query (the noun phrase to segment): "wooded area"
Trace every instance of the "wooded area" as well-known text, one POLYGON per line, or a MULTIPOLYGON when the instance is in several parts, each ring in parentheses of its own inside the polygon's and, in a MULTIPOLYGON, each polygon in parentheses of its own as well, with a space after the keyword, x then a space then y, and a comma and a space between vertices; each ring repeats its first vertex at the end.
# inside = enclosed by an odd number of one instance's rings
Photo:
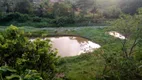
POLYGON ((106 21, 118 18, 121 13, 131 14, 132 15, 136 13, 138 8, 142 7, 142 1, 140 0, 97 0, 76 0, 72 1, 72 0, 48 0, 1 0, 0 5, 0 24, 3 25, 8 25, 13 24, 19 26, 27 26, 46 27, 50 27, 73 26, 73 25, 78 26, 85 26, 98 24, 102 25, 105 24, 106 21))

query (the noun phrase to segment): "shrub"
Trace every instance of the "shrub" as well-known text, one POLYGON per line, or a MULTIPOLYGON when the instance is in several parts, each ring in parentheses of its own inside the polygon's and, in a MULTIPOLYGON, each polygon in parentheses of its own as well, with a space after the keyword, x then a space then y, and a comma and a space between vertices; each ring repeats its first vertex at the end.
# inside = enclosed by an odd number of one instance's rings
POLYGON ((140 68, 138 67, 140 66, 139 61, 135 60, 133 57, 129 58, 125 58, 118 53, 116 52, 117 53, 113 52, 115 53, 107 53, 103 55, 105 63, 104 65, 105 65, 104 71, 103 74, 103 78, 109 80, 141 80, 142 76, 140 72, 141 72, 140 68))
POLYGON ((0 66, 4 66, 5 65, 9 66, 18 71, 19 74, 25 73, 23 72, 28 69, 29 70, 35 70, 39 73, 40 73, 43 78, 49 80, 47 79, 51 80, 55 75, 56 71, 56 64, 58 61, 58 57, 56 56, 57 52, 52 50, 52 48, 50 44, 49 45, 49 40, 43 41, 39 39, 36 39, 36 40, 32 42, 26 37, 24 37, 24 32, 19 30, 18 28, 14 26, 10 26, 6 31, 2 32, 0 36, 0 66))
POLYGON ((74 23, 74 20, 72 18, 66 17, 58 17, 54 19, 51 21, 51 24, 56 24, 57 27, 65 26, 65 25, 74 23))
POLYGON ((0 20, 0 21, 4 22, 8 22, 13 20, 16 21, 20 22, 24 22, 30 19, 30 17, 26 14, 21 14, 17 12, 16 13, 12 13, 4 14, 0 20))
POLYGON ((20 14, 20 16, 16 19, 14 19, 18 22, 25 22, 32 19, 30 17, 28 14, 20 14))
POLYGON ((52 21, 52 23, 57 25, 57 27, 59 27, 64 26, 66 22, 66 18, 64 17, 58 17, 52 21))
POLYGON ((41 18, 36 16, 37 17, 33 17, 33 22, 41 22, 41 18))
POLYGON ((2 76, 0 76, 2 80, 43 80, 41 76, 40 77, 40 73, 39 73, 35 70, 26 70, 22 73, 18 74, 19 71, 15 70, 16 69, 11 68, 8 66, 4 66, 0 67, 0 75, 2 76))

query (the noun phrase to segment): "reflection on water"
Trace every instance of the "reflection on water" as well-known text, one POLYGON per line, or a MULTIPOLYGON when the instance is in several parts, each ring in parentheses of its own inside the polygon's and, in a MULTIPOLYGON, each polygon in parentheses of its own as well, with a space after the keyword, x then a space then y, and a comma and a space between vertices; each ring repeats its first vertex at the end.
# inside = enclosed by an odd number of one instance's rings
POLYGON ((109 35, 111 35, 118 38, 122 39, 126 39, 124 38, 126 37, 121 34, 115 31, 111 31, 110 30, 109 35))
MULTIPOLYGON (((51 43, 54 49, 57 49, 59 54, 58 55, 62 57, 73 56, 79 55, 83 53, 86 53, 94 51, 96 49, 101 47, 101 46, 88 40, 84 38, 78 37, 73 37, 67 36, 69 37, 54 37, 44 38, 46 39, 50 39, 51 41, 51 43)), ((33 41, 32 39, 31 41, 33 41)))

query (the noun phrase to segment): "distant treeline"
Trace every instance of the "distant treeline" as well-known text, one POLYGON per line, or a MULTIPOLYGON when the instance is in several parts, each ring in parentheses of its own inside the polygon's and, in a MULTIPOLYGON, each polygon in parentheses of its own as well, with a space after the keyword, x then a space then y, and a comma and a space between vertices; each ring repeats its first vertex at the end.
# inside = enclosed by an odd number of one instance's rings
POLYGON ((48 0, 0 0, 0 19, 1 25, 7 25, 12 24, 20 26, 23 25, 35 26, 39 27, 52 26, 70 26, 74 25, 74 24, 79 26, 86 25, 102 24, 103 23, 107 20, 111 19, 115 19, 118 18, 121 12, 133 15, 134 14, 135 14, 137 9, 141 7, 142 7, 142 0, 72 0, 48 0))

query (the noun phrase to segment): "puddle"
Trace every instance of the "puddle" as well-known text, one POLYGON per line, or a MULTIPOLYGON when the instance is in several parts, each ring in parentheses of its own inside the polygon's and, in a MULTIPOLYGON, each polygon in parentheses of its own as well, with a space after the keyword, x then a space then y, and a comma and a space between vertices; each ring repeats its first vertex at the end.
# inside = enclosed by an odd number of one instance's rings
MULTIPOLYGON (((52 41, 51 42, 53 49, 57 49, 58 51, 58 55, 62 57, 75 56, 79 55, 83 53, 87 53, 92 52, 97 49, 101 47, 100 45, 93 42, 87 39, 80 37, 67 36, 64 36, 60 37, 49 37, 42 40, 48 39, 52 41)), ((29 40, 32 41, 34 41, 34 39, 29 40)))

